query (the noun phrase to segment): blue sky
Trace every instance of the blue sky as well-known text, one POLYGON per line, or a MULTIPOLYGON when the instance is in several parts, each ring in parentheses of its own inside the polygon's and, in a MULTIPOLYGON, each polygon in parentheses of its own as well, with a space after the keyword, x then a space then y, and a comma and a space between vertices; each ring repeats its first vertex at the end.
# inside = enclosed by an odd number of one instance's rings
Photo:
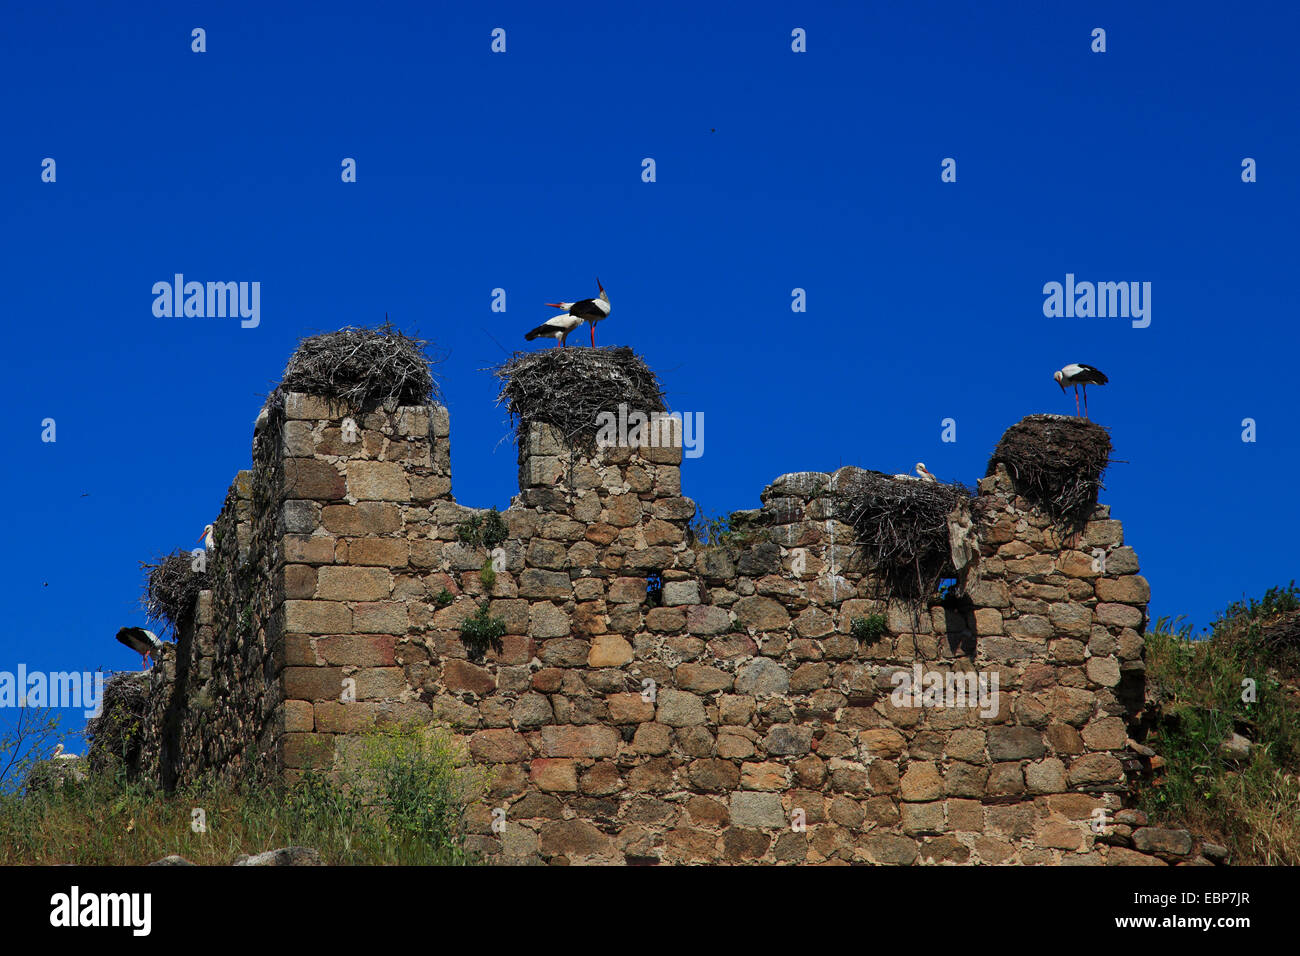
POLYGON ((1117 451, 1104 493, 1153 586, 1153 614, 1187 614, 1199 627, 1230 601, 1295 577, 1291 483, 1299 459, 1291 369, 1296 349, 1297 81, 1293 43, 1299 17, 1287 4, 1199 5, 968 3, 341 4, 10 4, 0 29, 2 258, 6 282, 4 526, 0 562, 10 619, 0 636, 0 669, 135 668, 139 660, 112 639, 119 625, 138 622, 139 561, 192 543, 249 457, 253 418, 301 335, 390 318, 447 352, 439 371, 451 414, 454 493, 465 505, 505 507, 517 489, 511 433, 486 371, 550 313, 542 302, 591 296, 599 274, 615 307, 597 341, 634 347, 662 376, 672 408, 705 414, 705 455, 685 465, 683 486, 708 515, 757 506, 761 488, 782 472, 856 465, 898 472, 923 459, 942 480, 976 481, 1002 431, 1027 413, 1072 411, 1050 374, 1069 361, 1096 364, 1112 381, 1090 395, 1093 418, 1111 428, 1117 451), (261 325, 244 330, 236 319, 155 318, 151 286, 179 272, 191 279, 261 282, 261 325), (1081 280, 1152 282, 1152 324, 1139 330, 1122 318, 1045 318, 1042 286, 1069 273, 1081 280), (1241 182, 1242 158, 1258 161, 1258 183, 1241 182), (357 183, 340 181, 342 158, 357 159, 357 183), (957 182, 939 181, 943 158, 957 159, 957 182), (791 313, 793 288, 807 290, 807 313, 791 313), (206 29, 207 53, 191 52, 192 28, 206 29), (807 53, 791 52, 793 28, 807 30, 807 53), (957 420, 957 442, 941 442, 942 419, 957 420), (42 419, 56 419, 57 442, 41 442, 42 419), (1107 30, 1105 54, 1090 51, 1095 26, 1107 30), (495 27, 506 29, 506 53, 489 51, 495 27), (1258 441, 1242 442, 1242 419, 1256 419, 1258 441), (507 312, 489 310, 496 287, 507 290, 507 312), (56 159, 56 182, 41 182, 43 158, 56 159), (655 159, 657 182, 641 182, 643 158, 655 159))

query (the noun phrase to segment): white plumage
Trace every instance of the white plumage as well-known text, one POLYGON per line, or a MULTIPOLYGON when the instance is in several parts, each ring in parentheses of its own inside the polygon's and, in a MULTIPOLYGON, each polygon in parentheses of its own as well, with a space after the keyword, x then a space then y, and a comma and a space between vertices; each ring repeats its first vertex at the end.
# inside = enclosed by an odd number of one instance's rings
POLYGON ((163 643, 152 631, 138 627, 123 627, 117 632, 116 639, 121 643, 142 655, 143 669, 148 669, 150 659, 154 657, 164 647, 163 643))
POLYGON ((586 321, 579 317, 565 313, 549 319, 541 325, 528 332, 525 336, 526 340, 531 341, 539 337, 551 337, 556 339, 558 346, 566 345, 567 335, 586 321))
POLYGON ((1108 381, 1107 376, 1099 370, 1092 366, 1080 363, 1071 363, 1054 373, 1054 378, 1064 394, 1067 385, 1074 387, 1076 402, 1076 416, 1079 416, 1079 386, 1083 387, 1083 417, 1088 418, 1086 388, 1088 384, 1099 385, 1105 385, 1108 381))
POLYGON ((591 346, 595 345, 595 324, 609 316, 612 307, 608 295, 597 277, 597 282, 599 293, 598 297, 574 302, 556 302, 544 303, 549 307, 564 310, 564 314, 555 317, 526 334, 525 338, 529 340, 544 336, 556 338, 560 345, 564 345, 567 334, 584 321, 591 325, 591 346), (570 328, 562 327, 570 319, 577 319, 576 323, 570 328))

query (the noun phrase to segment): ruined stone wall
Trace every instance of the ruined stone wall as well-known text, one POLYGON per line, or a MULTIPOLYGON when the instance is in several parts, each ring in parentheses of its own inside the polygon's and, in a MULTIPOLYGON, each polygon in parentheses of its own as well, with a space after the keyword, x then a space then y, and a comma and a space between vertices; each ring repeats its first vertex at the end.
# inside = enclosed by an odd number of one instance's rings
MULTIPOLYGON (((1004 471, 982 480, 978 559, 967 574, 967 598, 916 608, 881 595, 866 571, 851 528, 834 518, 834 475, 798 473, 780 477, 761 493, 762 508, 734 516, 737 539, 704 548, 689 538, 695 504, 681 493, 680 448, 606 448, 588 457, 569 448, 546 426, 532 426, 519 436, 519 496, 504 514, 509 533, 494 576, 481 573, 490 553, 459 540, 458 527, 474 513, 451 498, 448 412, 439 406, 391 409, 356 417, 356 441, 344 441, 344 411, 307 396, 287 395, 277 447, 283 465, 258 464, 248 499, 255 628, 239 632, 236 590, 218 585, 211 596, 211 656, 187 647, 216 699, 222 724, 187 715, 181 733, 182 776, 238 762, 252 747, 273 752, 286 777, 344 766, 361 733, 380 721, 437 720, 463 736, 471 756, 494 771, 491 800, 473 812, 476 848, 502 861, 568 863, 834 862, 909 863, 1112 863, 1195 858, 1190 836, 1152 829, 1127 803, 1138 762, 1127 736, 1142 699, 1142 630, 1149 590, 1105 505, 1075 540, 1059 541, 1044 517, 1016 496, 1004 471), (988 708, 898 704, 895 674, 997 677, 996 703, 988 708), (500 646, 473 660, 459 625, 484 602, 507 626, 500 646), (870 639, 853 635, 853 621, 883 613, 886 630, 870 639), (1109 813, 1106 833, 1090 827, 1099 808, 1109 813), (491 827, 493 808, 505 808, 504 832, 491 827), (652 573, 663 582, 658 595, 646 590, 652 573)), ((217 528, 229 529, 244 499, 235 495, 217 528)))
POLYGON ((204 553, 209 589, 200 592, 193 613, 178 624, 175 644, 167 646, 151 677, 152 688, 146 720, 142 764, 146 774, 169 789, 211 774, 228 779, 267 779, 282 774, 281 743, 283 732, 283 569, 282 542, 293 521, 292 511, 282 505, 286 494, 286 462, 277 432, 260 428, 254 442, 254 469, 238 472, 214 526, 215 549, 204 553))

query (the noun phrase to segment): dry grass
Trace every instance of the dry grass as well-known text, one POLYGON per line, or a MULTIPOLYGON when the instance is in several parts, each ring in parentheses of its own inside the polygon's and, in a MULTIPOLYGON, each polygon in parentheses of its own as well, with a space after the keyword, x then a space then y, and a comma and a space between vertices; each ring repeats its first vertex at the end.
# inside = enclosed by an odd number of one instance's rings
POLYGON ((1294 674, 1288 675, 1289 649, 1278 645, 1278 634, 1288 632, 1292 618, 1300 609, 1300 592, 1293 586, 1270 589, 1262 599, 1233 604, 1214 622, 1209 639, 1194 639, 1190 627, 1160 618, 1144 635, 1150 733, 1145 741, 1165 760, 1164 777, 1138 794, 1142 805, 1159 825, 1185 827, 1226 845, 1237 863, 1300 865, 1300 700, 1294 674), (1252 742, 1246 759, 1225 753, 1221 743, 1235 733, 1252 742), (1257 697, 1243 701, 1243 680, 1253 680, 1257 697))
POLYGON ((291 845, 315 847, 327 864, 372 865, 446 865, 478 862, 467 842, 466 811, 486 796, 487 777, 465 759, 461 739, 437 727, 386 727, 367 736, 363 766, 348 779, 311 774, 292 787, 216 785, 195 786, 169 794, 129 779, 123 767, 20 794, 0 794, 0 865, 143 865, 177 854, 196 864, 229 865, 239 856, 291 845), (195 809, 203 810, 206 830, 194 832, 195 809))

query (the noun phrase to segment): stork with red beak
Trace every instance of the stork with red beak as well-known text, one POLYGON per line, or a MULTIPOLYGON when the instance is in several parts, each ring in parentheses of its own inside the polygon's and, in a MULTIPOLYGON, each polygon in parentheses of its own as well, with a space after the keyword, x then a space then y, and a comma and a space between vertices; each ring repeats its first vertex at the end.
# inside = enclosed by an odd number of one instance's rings
POLYGON ((1064 394, 1067 385, 1074 387, 1076 402, 1076 416, 1079 416, 1079 387, 1083 386, 1083 417, 1087 419, 1086 385, 1091 384, 1100 386, 1107 384, 1108 380, 1107 376, 1099 370, 1086 364, 1070 364, 1054 373, 1054 378, 1064 394))
POLYGON ((206 524, 198 540, 203 542, 205 550, 211 551, 215 548, 215 544, 213 534, 214 528, 213 524, 206 524))
POLYGON ((925 481, 937 483, 937 478, 928 470, 923 462, 918 462, 915 467, 916 474, 925 481))
POLYGON ((555 317, 540 327, 529 333, 526 338, 530 338, 543 334, 552 334, 563 343, 562 335, 540 331, 558 320, 569 318, 579 319, 579 324, 585 320, 591 327, 591 347, 595 345, 595 324, 610 315, 611 307, 608 295, 597 278, 599 297, 573 302, 545 303, 546 307, 564 309, 564 314, 555 317))

